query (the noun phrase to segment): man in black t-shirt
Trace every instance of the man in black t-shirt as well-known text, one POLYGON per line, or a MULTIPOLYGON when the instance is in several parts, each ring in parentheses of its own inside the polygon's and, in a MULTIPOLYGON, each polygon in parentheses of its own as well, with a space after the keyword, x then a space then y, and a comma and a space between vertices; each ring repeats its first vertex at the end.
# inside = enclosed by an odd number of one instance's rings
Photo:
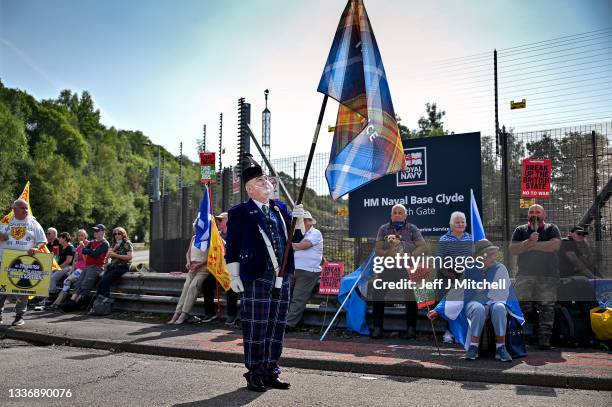
POLYGON ((547 215, 542 205, 532 205, 528 211, 528 223, 517 227, 512 236, 512 241, 510 245, 510 254, 518 256, 518 273, 516 278, 515 287, 518 296, 522 303, 522 307, 525 312, 532 312, 536 308, 539 322, 538 341, 541 349, 550 349, 550 341, 554 320, 554 307, 556 299, 559 276, 557 252, 561 244, 560 232, 557 226, 551 223, 545 223, 547 215))

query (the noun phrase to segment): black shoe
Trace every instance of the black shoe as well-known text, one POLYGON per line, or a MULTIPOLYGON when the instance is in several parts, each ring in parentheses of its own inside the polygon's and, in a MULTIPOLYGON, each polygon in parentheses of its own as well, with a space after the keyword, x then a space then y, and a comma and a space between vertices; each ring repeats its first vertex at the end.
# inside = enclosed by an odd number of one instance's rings
POLYGON ((251 378, 251 374, 248 372, 243 375, 247 381, 247 389, 252 391, 259 392, 264 392, 267 390, 261 378, 256 376, 251 378))
POLYGON ((59 306, 60 309, 65 312, 70 312, 75 310, 79 308, 79 304, 77 303, 71 299, 69 299, 69 300, 60 305, 59 306))
POLYGON ((285 333, 292 333, 296 331, 296 328, 294 327, 292 327, 288 325, 286 325, 285 328, 285 333))
POLYGON ((404 337, 408 340, 416 339, 416 330, 413 326, 409 326, 407 329, 407 331, 404 337))
POLYGON ((264 378, 263 382, 266 387, 271 388, 285 390, 290 388, 290 383, 279 380, 278 377, 266 377, 268 378, 264 378))
POLYGON ((226 325, 230 326, 233 325, 239 320, 237 316, 228 316, 228 317, 225 322, 225 326, 226 325))
POLYGON ((16 317, 12 324, 12 326, 23 326, 25 322, 21 316, 17 316, 19 317, 16 317))
POLYGON ((374 339, 382 339, 383 337, 383 333, 381 328, 377 327, 376 327, 372 329, 371 338, 374 339))
POLYGON ((538 339, 539 350, 548 350, 552 349, 552 347, 550 343, 550 338, 547 336, 539 336, 538 339))

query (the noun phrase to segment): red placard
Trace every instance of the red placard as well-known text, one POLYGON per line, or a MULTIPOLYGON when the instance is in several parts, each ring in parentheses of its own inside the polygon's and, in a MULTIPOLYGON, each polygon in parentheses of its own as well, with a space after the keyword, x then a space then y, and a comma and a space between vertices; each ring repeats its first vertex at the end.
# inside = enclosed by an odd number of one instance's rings
POLYGON ((319 293, 322 294, 327 295, 331 294, 336 295, 338 294, 340 287, 341 280, 343 276, 344 272, 344 262, 324 262, 320 278, 319 293))
POLYGON ((200 152, 199 155, 200 161, 200 165, 203 166, 210 166, 210 165, 214 166, 215 164, 215 152, 200 152))
POLYGON ((522 187, 521 198, 549 198, 551 190, 551 160, 547 159, 524 159, 522 167, 522 187))

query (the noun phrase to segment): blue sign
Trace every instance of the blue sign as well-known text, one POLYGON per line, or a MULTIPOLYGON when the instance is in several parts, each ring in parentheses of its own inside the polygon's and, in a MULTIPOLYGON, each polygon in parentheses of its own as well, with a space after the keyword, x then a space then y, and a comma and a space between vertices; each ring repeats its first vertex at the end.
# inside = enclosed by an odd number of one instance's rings
POLYGON ((372 182, 349 194, 349 236, 354 237, 376 237, 379 226, 389 221, 392 207, 396 204, 402 204, 408 209, 408 220, 419 228, 423 235, 440 236, 449 230, 450 213, 457 211, 465 212, 469 233, 470 189, 473 189, 478 206, 482 209, 481 160, 480 132, 408 140, 408 145, 404 150, 406 157, 406 170, 394 174, 388 175, 372 182))

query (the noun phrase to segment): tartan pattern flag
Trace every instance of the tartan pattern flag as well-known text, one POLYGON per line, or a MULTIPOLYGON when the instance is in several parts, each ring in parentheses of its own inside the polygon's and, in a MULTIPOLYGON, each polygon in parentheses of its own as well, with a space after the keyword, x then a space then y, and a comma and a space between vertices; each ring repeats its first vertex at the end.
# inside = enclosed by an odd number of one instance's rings
POLYGON ((326 177, 332 198, 336 199, 363 185, 384 175, 402 170, 405 166, 405 157, 385 72, 379 50, 362 0, 349 0, 341 17, 321 79, 317 90, 340 102, 326 177))
MULTIPOLYGON (((28 212, 30 216, 34 216, 33 215, 30 204, 30 182, 28 181, 21 194, 18 199, 22 199, 26 201, 28 205, 28 212)), ((11 211, 0 220, 0 224, 4 225, 10 223, 10 222, 14 215, 13 209, 11 207, 11 211)), ((61 270, 61 268, 54 257, 53 257, 51 270, 54 271, 61 270)), ((47 246, 43 246, 40 252, 45 253, 50 253, 47 246)))

